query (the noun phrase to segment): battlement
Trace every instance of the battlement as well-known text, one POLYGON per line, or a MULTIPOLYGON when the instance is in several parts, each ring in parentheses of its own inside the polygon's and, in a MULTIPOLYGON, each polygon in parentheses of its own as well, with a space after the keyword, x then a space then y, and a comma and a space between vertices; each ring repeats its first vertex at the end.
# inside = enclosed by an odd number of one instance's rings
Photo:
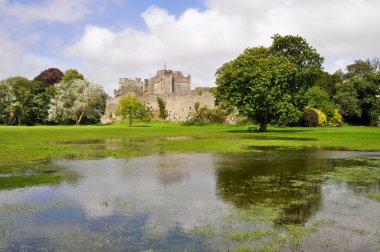
POLYGON ((130 92, 134 93, 139 96, 146 94, 150 95, 151 94, 168 94, 172 93, 183 94, 189 93, 191 91, 190 87, 191 79, 191 75, 184 76, 182 72, 178 71, 168 70, 158 70, 155 76, 149 79, 145 79, 142 82, 141 78, 135 78, 134 80, 129 78, 119 78, 119 89, 114 90, 115 97, 122 96, 130 92))

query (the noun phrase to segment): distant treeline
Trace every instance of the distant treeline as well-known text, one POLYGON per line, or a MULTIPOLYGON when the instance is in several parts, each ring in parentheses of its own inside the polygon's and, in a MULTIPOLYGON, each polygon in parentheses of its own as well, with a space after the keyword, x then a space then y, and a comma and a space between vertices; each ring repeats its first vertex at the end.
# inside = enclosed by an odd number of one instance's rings
POLYGON ((50 124, 86 124, 97 123, 104 112, 105 106, 106 95, 101 86, 90 82, 84 78, 84 76, 74 69, 70 69, 63 73, 58 68, 51 68, 42 72, 32 80, 22 77, 13 77, 0 81, 0 124, 7 125, 27 125, 50 124))

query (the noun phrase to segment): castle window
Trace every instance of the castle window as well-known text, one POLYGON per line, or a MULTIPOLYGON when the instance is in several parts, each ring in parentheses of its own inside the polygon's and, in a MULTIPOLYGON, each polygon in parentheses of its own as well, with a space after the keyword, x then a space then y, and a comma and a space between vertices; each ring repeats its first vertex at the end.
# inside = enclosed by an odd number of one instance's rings
POLYGON ((189 107, 189 111, 190 110, 193 108, 189 107))

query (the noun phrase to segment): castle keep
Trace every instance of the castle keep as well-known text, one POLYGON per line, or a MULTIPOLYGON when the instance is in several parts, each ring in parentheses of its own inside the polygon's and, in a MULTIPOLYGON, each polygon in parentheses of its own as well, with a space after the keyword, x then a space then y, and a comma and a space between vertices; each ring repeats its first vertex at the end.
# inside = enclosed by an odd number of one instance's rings
POLYGON ((168 70, 158 70, 155 76, 149 79, 145 79, 137 78, 133 79, 127 78, 119 78, 119 88, 114 90, 114 94, 115 98, 111 98, 107 100, 105 115, 101 121, 107 122, 109 120, 109 114, 115 116, 116 109, 118 104, 118 99, 128 93, 134 93, 148 106, 154 110, 158 110, 157 97, 162 98, 166 103, 166 108, 169 114, 167 120, 174 121, 185 121, 193 117, 195 112, 194 105, 196 102, 200 102, 200 107, 215 108, 215 102, 209 88, 203 88, 199 87, 194 90, 191 89, 191 75, 185 76, 179 71, 168 70))
POLYGON ((132 92, 139 96, 146 94, 156 95, 176 93, 174 94, 185 94, 190 92, 191 75, 185 76, 180 71, 164 70, 159 70, 153 78, 141 80, 141 78, 137 78, 134 80, 127 78, 119 78, 119 89, 114 90, 115 97, 122 96, 130 92, 132 92))

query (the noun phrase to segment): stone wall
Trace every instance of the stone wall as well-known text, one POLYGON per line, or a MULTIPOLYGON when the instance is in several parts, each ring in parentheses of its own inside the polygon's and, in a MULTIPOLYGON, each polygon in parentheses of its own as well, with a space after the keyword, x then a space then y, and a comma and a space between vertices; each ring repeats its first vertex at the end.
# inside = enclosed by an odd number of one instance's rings
MULTIPOLYGON (((214 98, 209 89, 207 88, 198 88, 198 89, 189 91, 185 94, 176 94, 178 93, 152 95, 150 94, 145 94, 139 97, 143 102, 154 110, 158 110, 157 96, 161 98, 166 102, 166 108, 169 114, 167 120, 181 122, 190 119, 194 116, 195 111, 194 106, 196 102, 200 102, 200 107, 215 108, 215 103, 214 98)), ((105 115, 102 122, 107 122, 110 114, 115 115, 119 97, 115 97, 107 100, 105 115)))
POLYGON ((168 116, 167 120, 172 121, 185 121, 192 118, 194 116, 195 112, 194 106, 196 102, 200 102, 200 107, 215 108, 215 103, 214 98, 210 91, 210 88, 196 88, 195 90, 191 90, 190 86, 191 80, 191 75, 185 76, 179 71, 174 71, 164 69, 166 70, 158 70, 155 77, 148 79, 141 80, 141 78, 132 79, 126 78, 119 78, 119 89, 114 90, 115 98, 107 99, 105 114, 102 119, 102 122, 111 122, 110 115, 112 115, 113 119, 117 119, 115 116, 119 98, 129 93, 134 93, 148 106, 154 110, 158 111, 157 97, 162 98, 166 103, 166 108, 168 111, 168 116))

